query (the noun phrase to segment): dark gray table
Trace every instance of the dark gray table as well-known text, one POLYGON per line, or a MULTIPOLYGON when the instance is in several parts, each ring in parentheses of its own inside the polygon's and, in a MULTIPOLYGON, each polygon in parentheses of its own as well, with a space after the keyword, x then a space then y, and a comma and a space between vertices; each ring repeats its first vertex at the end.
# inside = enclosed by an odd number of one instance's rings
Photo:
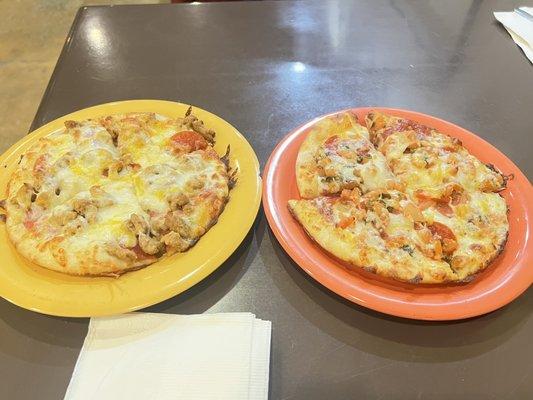
MULTIPOLYGON (((76 109, 120 99, 159 98, 193 103, 224 117, 248 137, 263 165, 276 142, 294 127, 315 116, 351 106, 376 105, 408 108, 445 118, 480 134, 507 154, 531 178, 533 174, 532 142, 533 128, 533 68, 491 14, 494 10, 511 10, 522 1, 415 1, 341 1, 224 3, 197 5, 86 7, 80 9, 34 121, 33 128, 76 109)), ((154 307, 150 311, 181 313, 250 311, 273 322, 270 398, 279 399, 533 399, 533 293, 531 289, 507 307, 480 318, 452 323, 426 323, 388 317, 349 303, 321 287, 294 265, 274 239, 261 212, 253 228, 237 252, 213 275, 189 291, 154 307)), ((87 328, 87 320, 49 317, 26 311, 1 300, 0 305, 0 399, 62 399, 87 328)))

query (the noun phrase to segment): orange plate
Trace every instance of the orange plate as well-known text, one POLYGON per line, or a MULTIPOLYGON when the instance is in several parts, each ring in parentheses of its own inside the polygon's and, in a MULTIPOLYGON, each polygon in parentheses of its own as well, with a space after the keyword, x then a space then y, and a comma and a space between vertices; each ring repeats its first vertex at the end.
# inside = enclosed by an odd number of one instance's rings
POLYGON ((432 127, 453 137, 459 138, 470 152, 484 162, 493 164, 505 174, 515 174, 503 194, 510 208, 509 219, 510 226, 509 239, 504 251, 494 262, 471 283, 431 286, 406 284, 381 278, 358 269, 349 271, 343 263, 327 253, 312 241, 290 214, 287 208, 288 199, 300 199, 295 176, 295 164, 299 147, 313 125, 326 116, 320 117, 293 131, 278 144, 265 167, 264 176, 263 204, 271 228, 285 250, 309 275, 334 292, 360 305, 385 313, 402 317, 427 320, 451 320, 472 317, 493 311, 509 303, 527 289, 533 281, 533 246, 527 243, 533 226, 531 210, 528 205, 533 204, 533 189, 527 178, 508 158, 490 144, 472 133, 458 126, 440 119, 423 114, 406 110, 382 108, 357 108, 350 110, 356 113, 361 123, 369 110, 377 110, 413 120, 432 127))

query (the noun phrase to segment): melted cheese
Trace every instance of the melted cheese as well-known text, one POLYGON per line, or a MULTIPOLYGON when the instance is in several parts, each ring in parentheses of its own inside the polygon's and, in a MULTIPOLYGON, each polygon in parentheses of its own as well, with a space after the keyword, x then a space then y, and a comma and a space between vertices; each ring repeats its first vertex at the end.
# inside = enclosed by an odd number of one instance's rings
MULTIPOLYGON (((188 128, 181 127, 179 121, 152 114, 115 115, 96 121, 86 121, 80 124, 69 123, 69 128, 39 141, 25 156, 10 188, 10 197, 14 196, 29 183, 29 192, 21 195, 29 208, 23 214, 18 209, 11 213, 31 220, 32 234, 39 241, 58 240, 50 247, 54 262, 44 264, 55 269, 55 261, 80 268, 85 260, 76 258, 77 254, 108 262, 112 256, 121 257, 111 253, 104 255, 107 245, 117 245, 127 250, 141 244, 129 221, 134 213, 150 225, 152 215, 170 213, 169 201, 172 197, 185 195, 190 206, 188 212, 182 212, 184 220, 195 230, 194 237, 187 237, 189 245, 194 243, 217 218, 228 195, 228 176, 225 165, 212 149, 199 150, 189 154, 173 154, 170 140, 175 133, 188 128)), ((120 259, 124 268, 136 260, 120 259)), ((91 273, 106 273, 93 264, 91 273)), ((26 230, 25 220, 19 222, 26 230)), ((114 269, 113 262, 105 267, 114 269)))
POLYGON ((508 230, 507 211, 507 206, 504 199, 499 195, 495 193, 471 192, 469 202, 454 207, 454 213, 450 216, 445 216, 432 207, 427 208, 423 213, 429 223, 436 221, 449 227, 456 236, 458 246, 452 255, 467 257, 470 261, 469 268, 479 264, 484 264, 493 258, 505 241, 508 230))
MULTIPOLYGON (((349 201, 333 201, 329 198, 318 197, 310 200, 289 200, 289 207, 296 218, 305 228, 306 232, 319 244, 337 257, 355 266, 390 277, 406 281, 433 283, 453 278, 453 273, 447 264, 441 261, 433 260, 426 257, 417 249, 416 244, 407 237, 400 246, 394 245, 390 238, 381 234, 372 222, 379 217, 374 212, 367 212, 365 216, 358 212, 361 203, 349 201), (347 214, 355 218, 353 223, 344 228, 337 226, 331 222, 342 220, 347 214)), ((392 222, 391 228, 396 234, 401 235, 408 224, 403 217, 399 216, 392 222)))
POLYGON ((325 175, 319 176, 319 182, 320 192, 325 194, 339 192, 345 188, 351 188, 358 187, 363 192, 387 187, 388 182, 396 180, 395 179, 387 164, 385 157, 375 149, 368 139, 362 133, 351 131, 344 133, 336 144, 331 147, 325 144, 318 148, 316 158, 318 160, 326 160, 321 162, 327 165, 323 168, 327 170, 325 175))
MULTIPOLYGON (((96 220, 94 224, 89 224, 87 228, 72 236, 68 240, 69 244, 75 248, 89 247, 94 244, 110 242, 117 240, 122 245, 132 247, 136 244, 135 234, 127 229, 126 223, 134 213, 141 216, 148 217, 139 204, 132 184, 125 181, 117 181, 102 185, 102 189, 109 193, 115 204, 99 208, 96 216, 96 220)), ((86 192, 80 194, 89 197, 91 196, 86 192)))
POLYGON ((226 176, 223 165, 217 160, 205 158, 202 152, 193 152, 174 159, 172 163, 152 165, 142 170, 134 179, 136 194, 143 209, 163 213, 169 211, 169 199, 179 193, 192 196, 200 192, 214 192, 223 190, 218 194, 224 196, 227 189, 226 176), (194 182, 201 182, 201 187, 194 187, 194 182))

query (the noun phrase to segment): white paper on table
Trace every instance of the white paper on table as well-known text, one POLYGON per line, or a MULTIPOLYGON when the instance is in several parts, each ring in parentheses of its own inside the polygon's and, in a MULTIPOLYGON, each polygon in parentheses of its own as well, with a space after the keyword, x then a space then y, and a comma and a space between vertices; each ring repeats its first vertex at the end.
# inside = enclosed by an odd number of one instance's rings
POLYGON ((523 51, 530 61, 533 63, 533 7, 520 7, 521 12, 494 12, 495 18, 501 23, 502 23, 515 42, 523 51))
POLYGON ((64 400, 96 399, 100 400, 115 399, 141 400, 196 399, 267 400, 268 392, 271 322, 256 319, 253 314, 245 313, 190 315, 178 315, 143 313, 134 313, 115 317, 91 319, 89 329, 64 400))

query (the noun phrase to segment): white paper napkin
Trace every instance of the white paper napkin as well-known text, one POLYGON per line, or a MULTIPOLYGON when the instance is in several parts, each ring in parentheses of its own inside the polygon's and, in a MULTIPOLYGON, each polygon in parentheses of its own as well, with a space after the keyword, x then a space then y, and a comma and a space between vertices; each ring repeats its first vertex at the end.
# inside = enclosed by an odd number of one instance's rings
POLYGON ((134 313, 113 317, 91 319, 87 336, 83 345, 64 400, 85 400, 89 399, 108 400, 124 399, 133 400, 202 399, 263 400, 268 398, 268 390, 271 326, 270 322, 257 319, 250 313, 209 314, 197 315, 179 315, 144 313, 134 313))
POLYGON ((494 17, 501 23, 502 23, 515 42, 523 51, 530 61, 533 63, 533 7, 521 7, 512 12, 494 12, 494 17))

